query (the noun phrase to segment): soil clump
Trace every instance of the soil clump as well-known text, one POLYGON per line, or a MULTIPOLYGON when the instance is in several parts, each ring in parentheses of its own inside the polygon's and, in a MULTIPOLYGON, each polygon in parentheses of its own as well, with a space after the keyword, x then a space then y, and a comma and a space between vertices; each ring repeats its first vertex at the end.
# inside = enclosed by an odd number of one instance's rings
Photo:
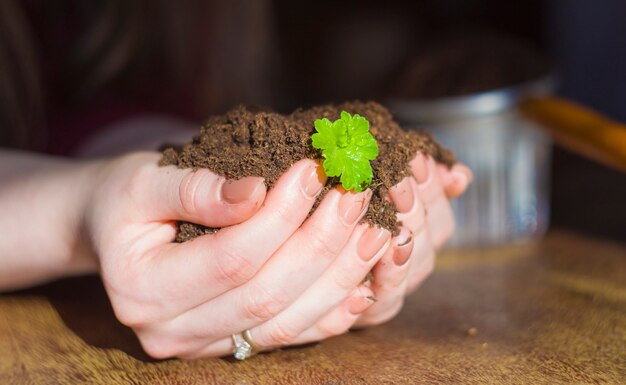
MULTIPOLYGON (((276 181, 291 165, 304 158, 321 159, 321 154, 311 146, 311 135, 315 132, 314 121, 325 117, 333 121, 339 118, 341 111, 364 116, 370 123, 370 131, 377 141, 379 148, 379 157, 371 162, 374 176, 370 188, 373 193, 368 210, 363 221, 388 229, 394 234, 398 233, 395 206, 386 199, 389 189, 411 174, 408 163, 419 152, 431 155, 436 161, 449 166, 455 161, 453 153, 443 148, 426 133, 402 130, 385 107, 375 102, 348 102, 338 105, 327 105, 298 110, 286 115, 244 106, 235 107, 223 115, 211 117, 192 141, 181 148, 166 148, 159 165, 174 165, 180 168, 206 168, 229 179, 238 179, 249 176, 261 176, 270 190, 276 181)), ((217 229, 179 221, 176 242, 183 242, 204 234, 214 233, 217 229)), ((329 178, 325 187, 326 191, 339 184, 338 178, 329 178)))

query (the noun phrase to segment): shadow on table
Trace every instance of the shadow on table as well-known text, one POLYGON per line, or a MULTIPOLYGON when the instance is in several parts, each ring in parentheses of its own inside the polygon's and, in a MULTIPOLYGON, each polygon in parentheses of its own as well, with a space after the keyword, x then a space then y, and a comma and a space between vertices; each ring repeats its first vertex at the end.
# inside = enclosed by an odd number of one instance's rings
POLYGON ((94 347, 105 349, 118 349, 141 361, 155 361, 144 352, 134 332, 129 328, 121 324, 116 318, 100 278, 96 276, 86 276, 88 277, 69 278, 33 288, 20 291, 10 294, 18 296, 22 295, 46 297, 58 313, 67 327, 86 343, 94 347))

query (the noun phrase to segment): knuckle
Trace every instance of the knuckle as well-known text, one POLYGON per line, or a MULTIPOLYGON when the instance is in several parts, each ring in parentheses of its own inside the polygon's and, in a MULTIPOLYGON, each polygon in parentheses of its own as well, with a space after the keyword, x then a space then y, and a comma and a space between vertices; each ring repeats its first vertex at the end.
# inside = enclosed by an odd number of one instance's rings
POLYGON ((314 255, 330 257, 334 256, 340 253, 343 246, 342 244, 338 244, 338 242, 333 242, 332 236, 328 235, 328 230, 325 231, 321 229, 313 227, 312 231, 310 232, 309 239, 308 243, 310 248, 314 255))
POLYGON ((216 279, 220 282, 230 286, 239 286, 250 280, 256 273, 256 268, 252 264, 252 263, 239 253, 232 250, 224 250, 222 254, 216 259, 217 275, 216 279))
POLYGON ((250 292, 250 300, 251 304, 247 306, 246 311, 249 317, 256 321, 260 321, 262 322, 270 319, 274 317, 288 305, 286 295, 280 294, 278 290, 274 292, 265 288, 260 285, 256 285, 250 292))
POLYGON ((129 266, 125 271, 118 274, 103 274, 103 282, 106 288, 113 309, 116 317, 123 325, 133 328, 142 327, 148 325, 157 321, 158 314, 158 308, 150 305, 145 293, 153 291, 152 285, 146 285, 144 279, 136 279, 144 274, 128 274, 138 270, 133 266, 129 266))
POLYGON ((324 338, 341 335, 348 331, 354 321, 347 322, 345 321, 341 323, 335 323, 323 322, 316 327, 323 337, 324 338))
POLYGON ((283 202, 277 206, 273 213, 277 219, 281 223, 285 223, 294 228, 301 226, 301 221, 297 212, 297 209, 294 209, 295 205, 287 204, 289 202, 283 202))
POLYGON ((150 336, 145 337, 138 333, 138 337, 144 351, 151 357, 157 359, 164 359, 184 355, 184 349, 178 344, 171 341, 167 341, 161 338, 150 336))
MULTIPOLYGON (((358 286, 359 282, 354 280, 354 271, 359 269, 356 265, 353 270, 349 270, 346 268, 337 269, 333 276, 333 281, 338 288, 344 293, 348 293, 354 289, 358 286)), ((360 276, 365 276, 365 272, 360 276)))
POLYGON ((273 326, 272 330, 269 334, 269 338, 272 345, 277 346, 287 346, 293 343, 297 337, 299 333, 296 331, 291 329, 285 325, 279 322, 275 322, 273 326))
POLYGON ((119 321, 124 325, 131 328, 137 328, 144 327, 154 322, 155 321, 146 307, 135 303, 127 303, 120 306, 113 306, 115 314, 119 321))
POLYGON ((130 175, 128 176, 124 191, 128 196, 133 197, 140 197, 145 195, 146 186, 146 182, 152 176, 150 175, 153 171, 150 164, 143 164, 136 167, 130 171, 130 175))
POLYGON ((203 170, 196 170, 187 174, 181 179, 179 187, 178 196, 180 206, 183 212, 188 215, 196 211, 197 190, 203 177, 203 170))
POLYGON ((147 321, 140 312, 123 310, 121 311, 115 311, 116 317, 120 323, 128 327, 133 328, 141 327, 146 325, 147 321))

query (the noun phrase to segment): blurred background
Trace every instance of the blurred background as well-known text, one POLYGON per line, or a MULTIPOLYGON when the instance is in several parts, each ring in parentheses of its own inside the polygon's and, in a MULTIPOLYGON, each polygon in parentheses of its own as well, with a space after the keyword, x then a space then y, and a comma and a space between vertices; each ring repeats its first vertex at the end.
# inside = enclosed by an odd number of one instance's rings
MULTIPOLYGON (((549 86, 541 92, 552 92, 591 107, 617 121, 626 122, 626 3, 622 0, 534 0, 503 2, 495 0, 333 1, 242 0, 200 1, 57 1, 0 1, 0 145, 72 156, 82 144, 116 122, 142 114, 167 115, 197 123, 238 103, 262 105, 284 112, 314 104, 353 99, 375 99, 394 108, 394 101, 428 101, 479 94, 549 79, 549 86)), ((459 244, 521 240, 540 235, 548 225, 626 242, 626 175, 557 146, 553 149, 540 131, 508 112, 494 121, 474 124, 476 143, 454 140, 467 120, 428 127, 427 119, 404 122, 408 126, 434 130, 437 137, 456 148, 459 158, 475 168, 477 191, 455 205, 460 217, 460 233, 465 223, 467 235, 459 244), (475 148, 479 154, 502 148, 495 156, 483 171, 471 150, 475 148), (480 232, 491 225, 504 232, 492 238, 481 238, 480 232), (508 228, 510 221, 523 223, 519 229, 508 228), (491 207, 496 196, 503 201, 501 206, 491 207)))

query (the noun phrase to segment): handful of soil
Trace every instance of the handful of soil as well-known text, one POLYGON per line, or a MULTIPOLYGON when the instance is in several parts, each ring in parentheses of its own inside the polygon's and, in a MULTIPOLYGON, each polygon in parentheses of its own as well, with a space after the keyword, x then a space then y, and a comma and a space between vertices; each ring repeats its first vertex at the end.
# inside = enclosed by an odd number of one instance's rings
MULTIPOLYGON (((389 189, 411 174, 408 163, 419 152, 432 156, 435 160, 448 166, 454 163, 454 155, 436 143, 428 134, 402 130, 385 107, 375 102, 348 102, 340 105, 324 105, 305 110, 297 110, 287 115, 238 106, 223 115, 210 118, 191 142, 180 149, 168 148, 164 150, 160 165, 175 165, 180 168, 206 168, 229 179, 238 179, 249 176, 263 177, 268 188, 272 187, 280 176, 293 164, 304 158, 321 159, 321 154, 311 146, 311 135, 315 132, 314 121, 325 117, 332 121, 338 119, 342 111, 363 116, 370 122, 370 132, 378 142, 379 157, 371 162, 373 178, 370 188, 373 192, 368 211, 362 221, 388 229, 394 234, 398 233, 395 206, 385 198, 389 189)), ((183 242, 204 234, 215 233, 217 229, 179 221, 176 242, 183 242)), ((338 178, 329 178, 325 187, 326 191, 339 184, 338 178)))

